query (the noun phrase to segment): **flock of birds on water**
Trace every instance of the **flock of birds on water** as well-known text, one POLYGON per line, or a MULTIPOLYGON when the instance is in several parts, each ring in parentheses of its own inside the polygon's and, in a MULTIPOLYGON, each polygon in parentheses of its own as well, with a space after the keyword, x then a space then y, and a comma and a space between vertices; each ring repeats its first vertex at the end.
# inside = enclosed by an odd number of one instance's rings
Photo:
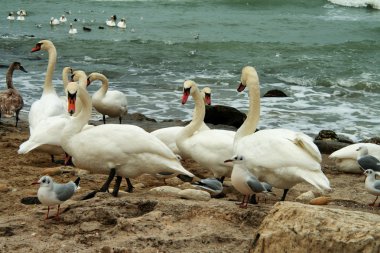
MULTIPOLYGON (((127 25, 126 18, 122 18, 118 21, 117 22, 117 17, 116 15, 112 15, 111 17, 106 20, 105 24, 109 27, 117 27, 122 29, 126 29, 127 25)), ((25 21, 25 19, 27 15, 27 11, 21 9, 16 12, 17 16, 17 18, 13 11, 9 12, 8 17, 7 15, 7 20, 12 21, 25 21)), ((60 18, 51 17, 49 23, 51 26, 55 26, 67 23, 67 18, 64 14, 59 17, 60 18)), ((70 23, 70 28, 68 32, 70 34, 78 34, 78 29, 74 28, 73 23, 70 23)), ((83 30, 86 31, 91 31, 91 28, 83 26, 83 30)), ((43 24, 36 24, 37 27, 41 28, 43 24)), ((104 27, 99 25, 99 29, 104 29, 104 27)), ((71 14, 71 12, 67 10, 66 14, 71 14)), ((75 17, 74 21, 76 22, 77 20, 75 17)))
MULTIPOLYGON (((56 155, 65 155, 65 164, 70 164, 96 174, 105 174, 109 176, 100 189, 87 194, 84 199, 93 197, 98 192, 107 192, 112 181, 116 178, 111 195, 117 196, 123 177, 127 181, 128 192, 132 192, 134 188, 130 180, 144 174, 149 174, 162 179, 178 176, 183 181, 193 182, 195 175, 181 165, 181 158, 191 159, 201 166, 210 170, 214 177, 201 179, 193 183, 196 187, 206 190, 216 197, 223 197, 223 182, 227 176, 231 179, 232 186, 244 196, 240 207, 247 208, 248 203, 257 203, 255 196, 260 193, 271 194, 273 187, 284 190, 281 201, 285 200, 288 190, 299 183, 306 182, 321 191, 331 191, 330 182, 321 169, 322 156, 312 138, 303 133, 285 129, 268 129, 255 132, 260 118, 260 88, 258 75, 254 67, 246 66, 241 71, 241 82, 236 91, 241 92, 247 87, 249 95, 249 106, 246 119, 237 131, 212 129, 204 123, 205 105, 211 103, 211 90, 207 87, 200 91, 197 84, 191 80, 184 81, 183 86, 182 104, 186 104, 190 96, 194 101, 195 106, 191 122, 185 126, 176 126, 159 129, 150 133, 137 126, 121 123, 128 110, 126 93, 115 90, 108 90, 109 82, 106 76, 100 73, 92 73, 88 75, 83 71, 65 67, 62 72, 62 78, 65 95, 60 97, 56 92, 52 80, 57 58, 56 48, 50 40, 41 40, 32 48, 32 52, 43 50, 48 52, 49 59, 41 97, 32 103, 28 116, 30 134, 29 139, 20 145, 18 153, 23 154, 36 150, 49 154, 54 163, 56 155), (93 107, 102 114, 104 124, 96 126, 88 124, 93 107), (91 98, 86 88, 98 79, 102 84, 91 98), (106 117, 119 118, 119 124, 106 124, 106 117)), ((380 194, 380 180, 376 180, 376 174, 380 176, 380 146, 367 143, 357 143, 341 149, 331 154, 330 158, 335 159, 338 167, 349 172, 364 171, 366 176, 365 189, 376 197, 373 206, 380 194)), ((79 186, 80 177, 76 181, 63 184, 56 183, 50 176, 44 176, 36 183, 40 185, 37 196, 40 202, 48 207, 48 219, 50 206, 58 205, 57 218, 59 218, 59 205, 73 196, 79 186)), ((28 73, 19 62, 13 62, 9 67, 6 77, 7 89, 0 92, 0 116, 11 117, 15 116, 17 128, 19 113, 23 105, 22 97, 13 84, 12 76, 15 69, 28 73)))

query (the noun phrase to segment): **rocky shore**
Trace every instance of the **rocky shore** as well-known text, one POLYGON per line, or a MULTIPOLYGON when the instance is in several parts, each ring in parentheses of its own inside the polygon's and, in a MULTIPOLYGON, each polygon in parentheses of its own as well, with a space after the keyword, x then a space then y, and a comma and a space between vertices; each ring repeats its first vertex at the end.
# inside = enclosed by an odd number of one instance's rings
MULTIPOLYGON (((26 155, 18 155, 17 150, 20 144, 29 137, 26 115, 22 115, 18 128, 14 128, 14 119, 0 119, 0 150, 1 154, 0 167, 0 252, 43 252, 47 251, 64 252, 180 252, 184 253, 197 252, 380 252, 380 208, 367 206, 375 198, 364 190, 364 176, 357 174, 345 174, 337 171, 333 162, 328 159, 328 154, 333 148, 323 140, 323 144, 330 147, 324 151, 322 167, 334 190, 327 196, 325 205, 311 205, 309 200, 321 195, 316 189, 307 184, 300 184, 290 190, 286 202, 278 202, 282 191, 275 189, 276 196, 260 196, 259 205, 249 205, 247 209, 241 209, 235 204, 243 198, 231 185, 228 179, 225 185, 226 197, 219 199, 190 200, 182 198, 178 195, 151 190, 162 185, 164 181, 145 175, 131 181, 136 187, 133 193, 121 191, 120 195, 116 198, 107 193, 99 194, 94 198, 83 201, 79 199, 88 192, 97 188, 105 181, 106 175, 89 174, 79 168, 63 167, 52 163, 48 155, 32 152, 26 155), (51 219, 45 220, 46 207, 39 205, 23 205, 20 199, 37 194, 37 187, 30 184, 48 171, 54 171, 53 176, 57 182, 67 182, 81 176, 81 188, 72 199, 62 205, 62 214, 60 220, 51 219)), ((159 122, 147 118, 140 114, 129 115, 125 122, 140 126, 149 131, 168 126, 186 124, 178 120, 159 122)), ((199 177, 210 177, 211 173, 189 160, 184 160, 184 166, 199 177)), ((192 189, 191 185, 174 178, 166 181, 167 185, 181 189, 192 189)), ((211 125, 212 128, 231 128, 231 126, 211 125)), ((90 122, 97 125, 102 122, 90 122)), ((56 208, 50 214, 55 215, 56 208)), ((122 184, 123 189, 127 186, 122 184)))

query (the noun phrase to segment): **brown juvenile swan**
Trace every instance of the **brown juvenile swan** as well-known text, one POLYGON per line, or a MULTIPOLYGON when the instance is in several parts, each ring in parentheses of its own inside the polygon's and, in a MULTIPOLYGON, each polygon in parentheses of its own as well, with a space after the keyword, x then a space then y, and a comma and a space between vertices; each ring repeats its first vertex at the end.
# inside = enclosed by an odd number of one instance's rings
POLYGON ((11 117, 15 115, 16 115, 16 128, 18 123, 19 117, 19 113, 23 106, 24 105, 22 97, 16 88, 14 87, 12 78, 14 69, 17 69, 27 73, 27 72, 19 62, 13 62, 9 67, 6 76, 7 90, 0 91, 0 118, 3 114, 6 117, 11 117))

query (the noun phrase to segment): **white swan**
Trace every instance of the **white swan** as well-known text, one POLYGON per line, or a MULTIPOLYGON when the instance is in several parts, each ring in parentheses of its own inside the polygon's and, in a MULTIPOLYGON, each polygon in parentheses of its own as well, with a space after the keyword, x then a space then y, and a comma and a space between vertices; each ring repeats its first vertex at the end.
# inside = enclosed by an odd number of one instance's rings
POLYGON ((67 22, 67 17, 66 19, 65 15, 62 15, 59 19, 60 22, 63 23, 67 22))
POLYGON ((124 18, 120 18, 122 19, 117 23, 117 27, 125 29, 126 27, 126 20, 124 18))
POLYGON ((74 29, 72 23, 70 23, 69 35, 70 34, 76 34, 77 33, 77 29, 75 27, 74 29))
MULTIPOLYGON (((158 129, 150 133, 154 135, 167 145, 174 153, 182 157, 183 158, 185 158, 183 154, 181 153, 176 144, 176 137, 179 132, 183 129, 183 126, 172 126, 174 127, 169 127, 158 129)), ((204 87, 201 91, 204 101, 205 104, 210 105, 211 103, 211 89, 208 87, 204 87)), ((194 133, 197 133, 197 131, 209 130, 210 129, 203 121, 203 123, 200 128, 194 133)), ((194 113, 197 113, 195 109, 194 113)))
MULTIPOLYGON (((18 154, 25 154, 35 149, 39 151, 51 154, 52 156, 65 153, 61 146, 62 130, 65 126, 71 122, 71 117, 67 114, 62 114, 60 115, 54 116, 43 119, 36 129, 30 136, 28 140, 21 144, 18 151, 18 154)), ((82 107, 80 99, 76 99, 75 103, 70 97, 65 99, 67 104, 66 106, 67 110, 70 114, 77 115, 78 113, 74 114, 75 109, 82 107)), ((85 89, 86 76, 85 72, 78 70, 73 72, 73 76, 77 76, 73 80, 79 80, 79 85, 85 89)), ((86 130, 91 128, 95 126, 85 124, 82 130, 86 130)), ((75 82, 70 82, 66 84, 65 91, 67 95, 67 88, 69 84, 74 85, 78 84, 75 82)), ((70 67, 66 67, 63 72, 65 73, 70 71, 72 69, 70 67)))
POLYGON ((61 22, 57 19, 53 17, 51 17, 50 21, 50 25, 55 26, 55 25, 59 25, 60 23, 61 22))
POLYGON ((232 164, 227 164, 223 163, 225 157, 229 157, 233 152, 232 148, 235 132, 226 130, 214 129, 201 131, 196 134, 193 133, 200 128, 203 123, 205 112, 205 106, 200 92, 196 83, 190 80, 184 82, 183 88, 184 90, 182 100, 182 104, 185 104, 190 94, 195 102, 196 113, 193 114, 192 121, 177 134, 176 144, 180 151, 185 157, 189 157, 204 167, 212 171, 215 177, 223 181, 226 176, 230 176, 232 169, 232 164))
POLYGON ((26 18, 22 15, 18 15, 17 18, 18 21, 24 21, 25 19, 26 18))
POLYGON ((56 63, 57 55, 56 49, 54 45, 51 41, 47 40, 42 40, 36 44, 36 46, 31 50, 34 52, 41 50, 47 51, 49 55, 49 59, 45 79, 44 85, 43 92, 39 100, 35 101, 31 106, 28 118, 29 118, 29 126, 31 134, 40 122, 48 117, 64 114, 66 114, 65 107, 61 100, 57 94, 54 87, 52 83, 52 78, 54 71, 56 63))
MULTIPOLYGON (((286 129, 278 129, 262 130, 252 134, 246 135, 239 128, 235 141, 235 155, 232 160, 240 159, 244 159, 244 165, 260 180, 268 183, 277 188, 284 189, 284 193, 281 200, 284 200, 289 189, 295 185, 302 182, 308 182, 320 190, 330 190, 330 185, 328 179, 322 172, 320 163, 322 159, 319 150, 310 137, 300 132, 296 132, 286 129)), ((242 69, 241 83, 242 87, 249 86, 251 82, 257 82, 256 71, 253 67, 247 66, 242 69)), ((250 108, 250 112, 254 110, 257 122, 259 118, 260 104, 257 100, 255 106, 250 108)), ((242 91, 244 87, 237 90, 242 91)))
POLYGON ((15 17, 13 12, 10 12, 7 17, 8 18, 6 19, 11 21, 15 20, 15 17))
POLYGON ((122 177, 129 178, 133 178, 145 173, 154 175, 158 173, 167 173, 181 174, 190 177, 194 177, 194 175, 183 168, 176 156, 167 146, 158 139, 141 128, 133 125, 107 124, 94 127, 85 131, 81 131, 83 127, 88 121, 91 115, 92 106, 90 97, 87 91, 80 86, 73 83, 69 83, 68 92, 74 99, 78 96, 82 99, 82 110, 78 115, 73 117, 70 123, 63 128, 61 141, 61 145, 68 154, 73 157, 73 162, 77 167, 88 170, 94 173, 110 174, 108 179, 101 189, 101 191, 106 191, 115 174, 118 176, 117 181, 117 190, 112 194, 117 195, 119 185, 122 177))
POLYGON ((127 98, 125 94, 119 91, 115 90, 108 90, 109 86, 109 82, 107 78, 102 74, 94 72, 89 75, 87 79, 87 83, 89 84, 96 80, 100 80, 102 82, 102 86, 93 94, 92 98, 92 102, 94 107, 97 111, 103 115, 103 119, 104 125, 106 122, 106 115, 110 117, 118 117, 120 125, 122 122, 122 117, 127 113, 128 109, 127 98))
POLYGON ((27 72, 19 62, 13 62, 9 67, 6 76, 7 90, 0 91, 0 119, 2 115, 6 117, 11 117, 16 116, 16 122, 15 126, 17 126, 19 119, 19 113, 22 108, 24 104, 22 96, 14 86, 13 83, 13 73, 15 69, 17 69, 27 73, 27 72))
POLYGON ((116 15, 114 15, 109 18, 111 19, 106 20, 106 25, 111 27, 115 27, 116 25, 116 19, 117 19, 116 15))
POLYGON ((358 163, 357 158, 359 154, 358 147, 365 146, 368 150, 368 154, 373 156, 380 160, 380 146, 376 144, 370 143, 358 143, 349 145, 334 152, 328 157, 334 160, 338 170, 343 172, 352 173, 361 173, 363 172, 358 163))

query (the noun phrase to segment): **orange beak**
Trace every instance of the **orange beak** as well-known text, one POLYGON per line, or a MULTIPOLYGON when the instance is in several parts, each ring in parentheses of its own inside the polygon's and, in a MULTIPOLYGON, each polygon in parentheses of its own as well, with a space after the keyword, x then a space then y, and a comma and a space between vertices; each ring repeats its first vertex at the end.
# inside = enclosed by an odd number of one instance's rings
POLYGON ((73 115, 75 112, 75 108, 76 94, 74 94, 74 95, 68 94, 68 111, 70 115, 73 115))
POLYGON ((205 104, 207 105, 211 105, 211 95, 209 94, 205 94, 205 104))
POLYGON ((246 86, 241 83, 240 83, 237 89, 238 92, 242 92, 245 88, 246 86))
POLYGON ((187 101, 190 94, 190 89, 185 89, 183 93, 182 100, 182 104, 185 104, 187 101))

